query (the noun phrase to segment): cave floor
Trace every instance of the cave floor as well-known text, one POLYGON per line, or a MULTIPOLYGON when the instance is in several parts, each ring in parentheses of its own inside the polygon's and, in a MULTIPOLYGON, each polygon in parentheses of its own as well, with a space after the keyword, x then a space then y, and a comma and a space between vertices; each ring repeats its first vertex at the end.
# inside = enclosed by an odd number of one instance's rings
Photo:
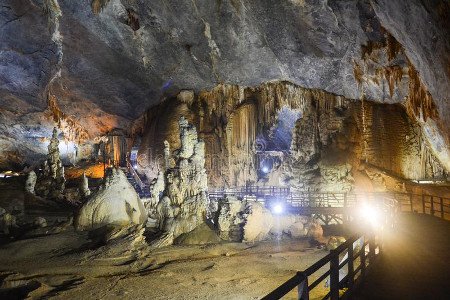
MULTIPOLYGON (((90 250, 83 247, 88 241, 87 235, 70 229, 59 234, 25 239, 6 244, 0 248, 0 283, 3 277, 3 287, 16 287, 15 295, 27 285, 37 281, 41 286, 28 295, 34 298, 47 297, 58 299, 257 299, 263 296, 292 276, 297 271, 305 268, 327 254, 327 250, 311 247, 307 240, 285 240, 278 242, 262 242, 253 244, 231 243, 198 246, 174 246, 158 249, 142 257, 138 261, 119 258, 108 260, 97 260, 90 258, 90 250)), ((324 288, 319 288, 317 293, 323 293, 324 288)))

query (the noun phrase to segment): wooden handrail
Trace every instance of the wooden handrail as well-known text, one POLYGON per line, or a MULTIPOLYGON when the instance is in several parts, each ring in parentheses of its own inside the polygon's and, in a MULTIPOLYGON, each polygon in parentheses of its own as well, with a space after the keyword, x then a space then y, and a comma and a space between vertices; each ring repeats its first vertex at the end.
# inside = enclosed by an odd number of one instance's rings
MULTIPOLYGON (((297 287, 298 289, 298 299, 309 299, 310 291, 316 287, 328 277, 329 277, 330 292, 322 299, 328 299, 335 300, 341 298, 340 290, 344 285, 348 288, 342 295, 342 297, 351 295, 355 287, 365 275, 367 267, 372 265, 381 252, 381 245, 372 229, 369 231, 354 235, 335 249, 315 263, 303 271, 297 272, 296 275, 262 298, 266 300, 279 299, 297 287), (308 278, 320 270, 320 269, 329 263, 329 269, 322 274, 308 286, 308 278), (340 279, 340 271, 347 265, 347 274, 340 279), (354 266, 354 262, 358 257, 360 260, 360 264, 355 270, 354 266), (361 248, 356 254, 354 248, 359 244, 361 248), (348 255, 341 260, 338 259, 344 254, 348 255), (359 272, 360 276, 356 276, 359 272)), ((389 212, 385 221, 389 225, 393 224, 398 205, 389 201, 384 205, 387 205, 389 212)))

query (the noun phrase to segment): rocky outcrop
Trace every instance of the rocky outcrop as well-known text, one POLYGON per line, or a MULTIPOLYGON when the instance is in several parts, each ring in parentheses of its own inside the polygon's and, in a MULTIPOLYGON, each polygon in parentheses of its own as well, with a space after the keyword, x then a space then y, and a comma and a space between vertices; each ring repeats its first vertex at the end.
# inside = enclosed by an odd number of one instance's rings
POLYGON ((35 188, 35 191, 38 196, 44 197, 48 197, 52 199, 62 199, 65 187, 64 166, 63 166, 60 158, 59 145, 58 132, 56 128, 53 129, 52 137, 48 146, 48 151, 47 158, 44 162, 42 170, 38 177, 35 188))
POLYGON ((273 226, 270 230, 271 234, 275 235, 277 238, 282 236, 284 233, 292 238, 298 238, 305 237, 307 234, 308 228, 307 224, 309 223, 310 219, 309 217, 305 216, 289 214, 278 215, 274 216, 273 226))
POLYGON ((87 198, 91 193, 90 188, 89 190, 88 178, 87 178, 85 173, 83 172, 82 178, 81 178, 79 190, 81 195, 83 198, 87 198))
POLYGON ((17 227, 16 222, 16 217, 5 210, 4 208, 0 207, 0 233, 5 235, 9 235, 11 230, 17 227))
POLYGON ((305 216, 286 213, 280 214, 274 214, 261 203, 253 200, 240 200, 234 197, 228 196, 224 199, 220 199, 217 206, 218 208, 215 214, 214 222, 217 231, 221 239, 226 241, 243 242, 254 242, 273 239, 279 239, 285 237, 295 239, 309 237, 314 240, 322 240, 323 231, 320 225, 309 217, 305 216))
POLYGON ((216 225, 219 236, 222 240, 232 241, 237 242, 241 242, 243 238, 242 227, 244 221, 241 216, 242 206, 242 201, 237 199, 238 198, 228 196, 224 199, 218 203, 217 209, 214 222, 216 225))
POLYGON ((254 242, 259 241, 266 240, 274 221, 271 213, 262 203, 254 201, 246 201, 244 208, 242 212, 242 217, 244 221, 243 228, 243 242, 254 242))
POLYGON ((113 168, 109 170, 104 183, 99 190, 92 194, 87 202, 81 208, 75 222, 77 230, 93 230, 107 225, 118 226, 131 226, 145 223, 147 219, 147 213, 142 202, 133 187, 128 181, 122 170, 113 168))
MULTIPOLYGON (((174 165, 165 171, 164 177, 164 190, 160 199, 156 207, 159 229, 162 233, 162 237, 153 242, 153 246, 158 247, 164 246, 172 244, 177 237, 194 229, 205 222, 208 204, 207 191, 207 178, 204 166, 205 162, 204 142, 198 139, 196 128, 188 123, 187 119, 179 118, 179 127, 181 147, 173 153, 173 159, 174 165)), ((152 198, 159 197, 160 190, 155 183, 152 198)))
POLYGON ((25 183, 25 190, 30 193, 33 194, 35 194, 35 187, 37 179, 37 175, 36 174, 33 170, 29 172, 25 183))

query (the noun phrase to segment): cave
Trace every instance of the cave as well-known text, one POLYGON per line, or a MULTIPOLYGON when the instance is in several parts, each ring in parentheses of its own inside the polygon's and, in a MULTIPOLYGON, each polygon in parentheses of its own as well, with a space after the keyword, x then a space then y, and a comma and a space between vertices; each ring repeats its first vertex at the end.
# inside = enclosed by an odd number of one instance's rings
POLYGON ((450 267, 450 38, 450 3, 446 0, 345 0, 214 1, 160 0, 2 0, 0 14, 0 299, 282 299, 446 299, 450 293, 445 277, 450 267))

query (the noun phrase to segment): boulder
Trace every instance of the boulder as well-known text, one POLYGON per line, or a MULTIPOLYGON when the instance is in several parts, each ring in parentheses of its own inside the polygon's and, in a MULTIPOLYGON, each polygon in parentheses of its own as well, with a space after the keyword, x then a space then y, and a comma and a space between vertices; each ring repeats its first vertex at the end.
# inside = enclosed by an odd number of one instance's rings
POLYGON ((142 224, 146 222, 147 218, 147 214, 143 204, 133 187, 128 181, 124 173, 119 169, 109 169, 105 182, 97 192, 93 193, 89 200, 83 206, 80 210, 76 220, 76 228, 79 230, 92 230, 107 225, 126 226, 136 224, 142 224))
POLYGON ((273 225, 270 231, 272 235, 273 234, 279 236, 283 234, 287 234, 293 238, 298 238, 306 236, 307 232, 305 226, 310 220, 310 218, 305 216, 290 214, 284 214, 282 215, 275 215, 273 218, 273 225))
POLYGON ((215 231, 209 227, 207 223, 203 223, 190 232, 181 235, 175 239, 174 244, 193 245, 210 244, 217 243, 221 242, 221 238, 217 235, 215 231))
POLYGON ((217 228, 219 235, 221 239, 226 240, 238 242, 242 241, 242 224, 244 220, 240 217, 243 204, 241 200, 239 200, 235 197, 228 196, 218 203, 218 209, 215 220, 215 224, 217 224, 217 228))
POLYGON ((252 242, 261 241, 267 239, 270 230, 273 225, 273 217, 270 211, 266 208, 260 202, 252 201, 247 201, 243 213, 243 218, 245 219, 245 223, 243 227, 243 242, 252 242))
POLYGON ((299 238, 304 237, 307 235, 307 231, 305 228, 304 224, 301 222, 297 222, 293 224, 285 231, 293 238, 299 238))
POLYGON ((329 250, 333 250, 337 248, 340 245, 346 241, 346 240, 344 237, 340 236, 331 236, 328 241, 326 248, 329 250))
POLYGON ((313 240, 320 242, 324 241, 323 240, 323 229, 321 225, 317 222, 315 221, 311 221, 306 225, 307 227, 307 236, 313 240))
POLYGON ((47 227, 47 222, 45 218, 41 217, 36 217, 33 223, 35 226, 40 227, 47 227))

